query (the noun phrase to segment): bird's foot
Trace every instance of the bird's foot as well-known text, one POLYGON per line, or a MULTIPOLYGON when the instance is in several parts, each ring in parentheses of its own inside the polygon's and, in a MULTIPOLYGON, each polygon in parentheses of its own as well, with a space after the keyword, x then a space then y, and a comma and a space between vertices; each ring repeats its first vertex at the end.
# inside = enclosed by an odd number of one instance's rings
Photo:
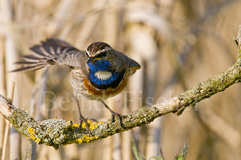
POLYGON ((115 115, 117 117, 119 121, 119 126, 120 124, 121 128, 125 128, 122 122, 122 117, 124 117, 124 116, 115 112, 109 108, 107 104, 106 105, 104 101, 101 101, 104 106, 111 112, 112 116, 112 124, 115 120, 115 115))
POLYGON ((82 128, 86 128, 87 132, 90 133, 90 131, 89 126, 87 121, 90 121, 99 122, 93 118, 86 118, 81 115, 80 118, 80 124, 79 128, 82 129, 82 128), (85 126, 82 125, 82 122, 84 122, 85 126))
POLYGON ((111 113, 112 115, 112 123, 116 122, 115 121, 115 116, 118 118, 119 124, 121 127, 121 128, 125 128, 122 122, 122 119, 124 116, 115 112, 112 111, 111 113))
POLYGON ((79 118, 80 118, 80 124, 79 128, 81 129, 85 127, 83 125, 82 127, 82 122, 84 122, 87 132, 90 133, 89 127, 87 122, 88 118, 84 118, 81 114, 79 118))

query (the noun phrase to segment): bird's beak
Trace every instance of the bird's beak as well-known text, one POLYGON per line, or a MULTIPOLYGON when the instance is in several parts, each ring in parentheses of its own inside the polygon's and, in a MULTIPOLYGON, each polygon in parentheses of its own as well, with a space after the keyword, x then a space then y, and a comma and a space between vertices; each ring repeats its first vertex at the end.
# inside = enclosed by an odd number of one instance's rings
POLYGON ((89 63, 93 63, 98 60, 101 60, 101 58, 89 57, 88 61, 86 62, 89 63))
POLYGON ((94 62, 94 58, 93 57, 89 57, 88 61, 86 62, 89 63, 93 63, 94 62))

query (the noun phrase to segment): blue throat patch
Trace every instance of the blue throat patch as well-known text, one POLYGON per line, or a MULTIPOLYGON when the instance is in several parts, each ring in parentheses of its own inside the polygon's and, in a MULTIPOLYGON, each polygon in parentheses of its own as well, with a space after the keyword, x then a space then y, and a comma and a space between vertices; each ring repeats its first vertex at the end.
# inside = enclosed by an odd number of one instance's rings
POLYGON ((124 70, 120 72, 115 72, 115 71, 111 69, 111 65, 109 61, 107 60, 99 60, 92 63, 87 63, 89 67, 89 77, 88 77, 92 85, 99 89, 106 89, 110 87, 115 88, 118 86, 124 76, 124 70), (98 71, 107 71, 112 73, 112 76, 109 78, 105 80, 101 80, 96 77, 95 74, 98 71))

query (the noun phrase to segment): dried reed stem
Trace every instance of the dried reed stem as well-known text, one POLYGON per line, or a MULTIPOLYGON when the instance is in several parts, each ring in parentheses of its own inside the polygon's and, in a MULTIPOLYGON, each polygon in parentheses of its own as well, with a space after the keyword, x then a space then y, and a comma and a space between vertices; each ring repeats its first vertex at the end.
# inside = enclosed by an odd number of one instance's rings
MULTIPOLYGON (((6 82, 5 65, 4 47, 4 36, 0 34, 0 94, 4 95, 5 97, 6 95, 6 84, 5 86, 6 82)), ((0 119, 0 158, 2 154, 3 143, 4 139, 5 127, 5 118, 1 116, 0 119)))

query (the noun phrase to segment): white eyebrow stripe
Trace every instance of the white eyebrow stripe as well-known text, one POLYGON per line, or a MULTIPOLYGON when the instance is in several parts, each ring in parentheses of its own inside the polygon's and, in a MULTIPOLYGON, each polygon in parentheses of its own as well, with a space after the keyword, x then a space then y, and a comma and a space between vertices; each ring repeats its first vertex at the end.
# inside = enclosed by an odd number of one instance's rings
POLYGON ((90 57, 89 51, 87 49, 86 52, 89 57, 90 57))
POLYGON ((103 49, 97 52, 96 51, 96 55, 102 53, 102 52, 106 52, 112 50, 112 48, 107 47, 103 49))

